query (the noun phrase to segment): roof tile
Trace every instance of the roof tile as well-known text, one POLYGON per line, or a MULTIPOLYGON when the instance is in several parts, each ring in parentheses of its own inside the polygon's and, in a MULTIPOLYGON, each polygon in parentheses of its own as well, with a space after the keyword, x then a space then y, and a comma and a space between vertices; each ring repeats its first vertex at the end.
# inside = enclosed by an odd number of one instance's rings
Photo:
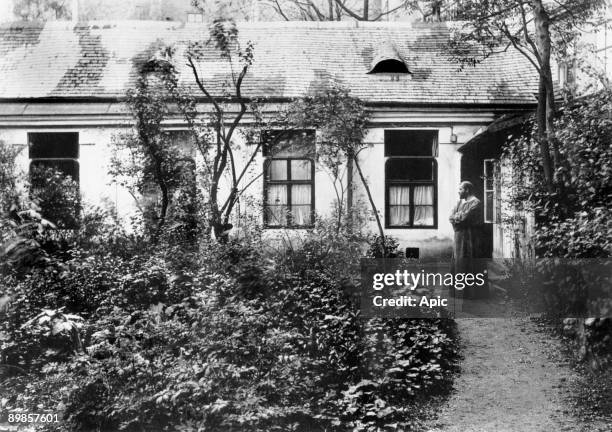
MULTIPOLYGON (((369 102, 410 103, 449 103, 501 104, 534 103, 537 89, 537 76, 531 65, 520 53, 512 50, 490 57, 474 67, 460 68, 445 49, 451 29, 444 24, 368 23, 242 23, 238 24, 240 43, 254 42, 254 63, 243 84, 243 95, 253 97, 297 97, 326 88, 333 82, 341 83, 350 89, 353 95, 369 102), (389 75, 367 74, 378 47, 391 42, 413 73, 392 81, 389 75)), ((161 43, 173 45, 182 82, 195 94, 199 94, 190 71, 182 58, 190 45, 197 44, 197 65, 201 76, 214 95, 223 95, 223 83, 229 78, 231 71, 227 62, 208 43, 208 29, 203 25, 162 22, 139 22, 126 21, 111 23, 85 23, 49 22, 45 25, 17 23, 0 26, 0 98, 85 97, 121 97, 134 83, 140 62, 148 59, 161 43)))

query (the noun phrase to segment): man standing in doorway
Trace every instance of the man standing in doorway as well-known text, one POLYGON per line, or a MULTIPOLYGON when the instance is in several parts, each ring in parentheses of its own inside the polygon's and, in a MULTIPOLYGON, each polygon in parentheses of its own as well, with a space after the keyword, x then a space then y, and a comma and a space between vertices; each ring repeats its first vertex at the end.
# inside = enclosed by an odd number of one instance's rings
POLYGON ((482 223, 482 206, 481 202, 474 194, 474 186, 470 181, 465 181, 460 184, 459 191, 459 200, 453 210, 449 219, 455 232, 453 251, 453 259, 466 258, 476 258, 480 257, 479 241, 480 239, 480 226, 482 223))
MULTIPOLYGON (((459 200, 453 210, 449 219, 454 229, 453 260, 453 270, 457 273, 477 273, 481 272, 483 268, 480 261, 482 258, 481 243, 483 214, 482 213, 482 203, 474 194, 474 186, 470 181, 465 181, 460 184, 459 191, 459 200)), ((476 287, 466 288, 463 294, 463 298, 477 298, 486 295, 486 286, 477 291, 476 287)))

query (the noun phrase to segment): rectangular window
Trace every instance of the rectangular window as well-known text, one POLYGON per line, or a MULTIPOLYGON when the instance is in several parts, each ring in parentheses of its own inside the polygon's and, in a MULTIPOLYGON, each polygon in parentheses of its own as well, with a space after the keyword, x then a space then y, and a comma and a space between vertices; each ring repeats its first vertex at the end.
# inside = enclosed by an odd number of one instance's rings
POLYGON ((484 223, 498 223, 500 220, 501 207, 499 193, 500 188, 499 175, 499 165, 497 160, 493 159, 485 159, 483 162, 483 167, 484 173, 483 180, 484 192, 483 190, 484 204, 484 223))
POLYGON ((199 13, 187 13, 187 22, 190 23, 202 23, 203 21, 203 14, 199 13))
POLYGON ((437 153, 437 131, 425 130, 386 130, 385 135, 385 154, 387 158, 385 169, 386 191, 385 195, 386 199, 385 224, 387 228, 435 228, 437 224, 437 165, 435 157, 437 153))
POLYGON ((266 227, 310 227, 314 225, 314 132, 308 131, 285 133, 272 131, 264 134, 264 141, 263 150, 265 158, 264 165, 264 223, 266 227))
POLYGON ((72 228, 76 226, 79 214, 80 200, 78 187, 79 179, 79 137, 77 132, 45 132, 43 133, 28 133, 28 141, 30 164, 30 176, 33 194, 37 196, 41 206, 43 216, 56 224, 59 228, 72 228))

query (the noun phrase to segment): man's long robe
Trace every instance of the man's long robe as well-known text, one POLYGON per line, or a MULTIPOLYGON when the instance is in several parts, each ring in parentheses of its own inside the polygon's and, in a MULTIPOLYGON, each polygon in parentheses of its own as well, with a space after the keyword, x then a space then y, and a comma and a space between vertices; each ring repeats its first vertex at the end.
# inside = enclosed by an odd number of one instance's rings
MULTIPOLYGON (((453 259, 452 271, 455 273, 470 273, 475 274, 483 272, 486 267, 482 254, 482 227, 483 219, 482 204, 480 200, 473 196, 466 200, 460 200, 453 209, 450 220, 454 230, 453 259)), ((481 287, 474 286, 465 288, 460 296, 464 298, 480 298, 488 295, 488 283, 481 287)))

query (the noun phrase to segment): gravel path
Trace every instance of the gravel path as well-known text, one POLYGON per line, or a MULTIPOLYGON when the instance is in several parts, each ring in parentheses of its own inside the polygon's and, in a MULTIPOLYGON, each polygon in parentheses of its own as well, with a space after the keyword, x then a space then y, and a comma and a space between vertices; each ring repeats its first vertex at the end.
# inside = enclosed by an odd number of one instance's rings
POLYGON ((563 358, 560 341, 538 330, 537 326, 527 318, 467 318, 457 320, 464 356, 461 366, 461 372, 454 383, 455 391, 438 412, 438 417, 428 428, 428 432, 555 432, 559 431, 596 432, 612 432, 612 424, 603 421, 579 419, 572 414, 571 404, 567 398, 571 388, 579 378, 563 358))

